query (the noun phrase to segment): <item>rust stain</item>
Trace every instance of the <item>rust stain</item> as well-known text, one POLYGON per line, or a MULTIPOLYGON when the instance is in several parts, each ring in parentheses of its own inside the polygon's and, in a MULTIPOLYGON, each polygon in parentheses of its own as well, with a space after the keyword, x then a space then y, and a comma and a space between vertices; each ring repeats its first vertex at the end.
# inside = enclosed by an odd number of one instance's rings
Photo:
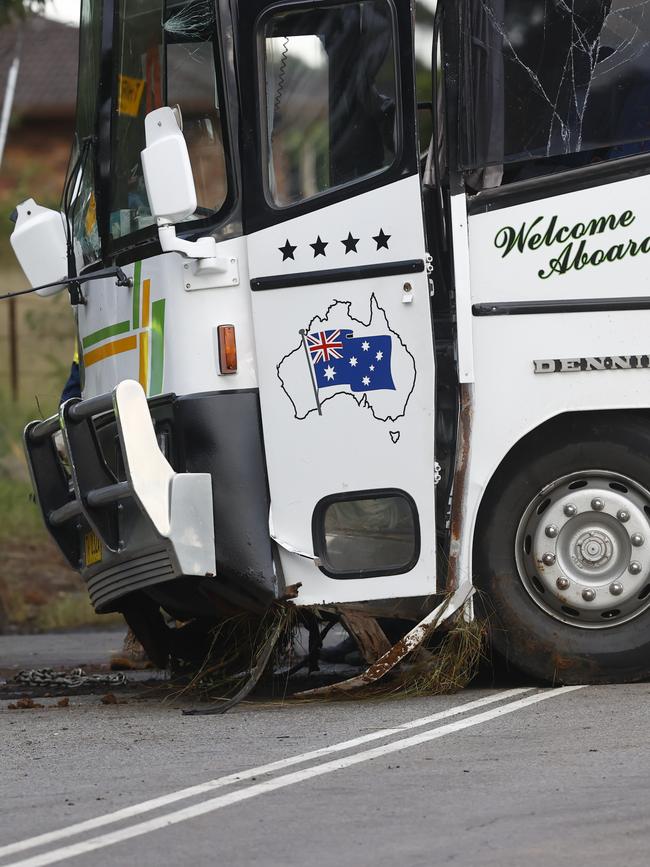
POLYGON ((467 477, 469 466, 471 430, 473 416, 471 386, 467 384, 460 384, 460 406, 458 440, 458 449, 453 486, 453 496, 450 527, 450 536, 449 565, 444 590, 449 593, 459 588, 459 563, 466 505, 467 477))

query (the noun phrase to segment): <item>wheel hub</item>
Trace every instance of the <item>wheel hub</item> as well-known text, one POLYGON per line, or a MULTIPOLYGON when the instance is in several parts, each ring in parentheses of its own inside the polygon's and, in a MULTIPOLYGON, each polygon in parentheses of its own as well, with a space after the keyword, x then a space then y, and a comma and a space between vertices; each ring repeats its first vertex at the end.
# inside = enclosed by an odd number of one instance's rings
POLYGON ((541 491, 525 511, 519 526, 516 539, 516 558, 521 580, 533 600, 550 615, 563 622, 585 628, 604 628, 632 619, 650 605, 650 542, 647 542, 650 510, 650 493, 629 479, 604 471, 594 470, 559 479, 541 491))
POLYGON ((613 548, 612 541, 607 534, 597 530, 594 530, 583 533, 576 542, 575 549, 575 562, 580 568, 587 569, 596 569, 608 563, 612 557, 613 548))

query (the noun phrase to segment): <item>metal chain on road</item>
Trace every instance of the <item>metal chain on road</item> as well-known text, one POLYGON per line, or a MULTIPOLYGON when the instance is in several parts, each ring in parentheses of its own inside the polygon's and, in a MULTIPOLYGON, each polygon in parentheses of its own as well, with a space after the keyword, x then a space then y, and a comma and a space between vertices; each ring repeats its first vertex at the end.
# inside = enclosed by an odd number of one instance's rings
POLYGON ((19 672, 13 679, 15 683, 31 686, 59 686, 74 688, 89 685, 108 685, 115 686, 124 685, 128 682, 125 673, 97 674, 89 675, 80 667, 67 672, 58 672, 49 668, 42 669, 26 670, 19 672))

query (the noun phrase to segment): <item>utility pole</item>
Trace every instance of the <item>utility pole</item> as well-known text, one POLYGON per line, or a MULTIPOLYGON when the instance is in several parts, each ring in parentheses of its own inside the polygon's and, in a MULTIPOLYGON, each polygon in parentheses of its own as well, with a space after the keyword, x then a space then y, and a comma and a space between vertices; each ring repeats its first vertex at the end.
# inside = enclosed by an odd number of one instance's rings
MULTIPOLYGON (((19 25, 15 52, 13 60, 9 70, 0 120, 0 170, 2 165, 12 111, 21 59, 23 40, 23 28, 19 25)), ((12 400, 17 403, 19 397, 18 350, 18 339, 16 315, 16 299, 12 297, 9 301, 9 365, 12 400)))

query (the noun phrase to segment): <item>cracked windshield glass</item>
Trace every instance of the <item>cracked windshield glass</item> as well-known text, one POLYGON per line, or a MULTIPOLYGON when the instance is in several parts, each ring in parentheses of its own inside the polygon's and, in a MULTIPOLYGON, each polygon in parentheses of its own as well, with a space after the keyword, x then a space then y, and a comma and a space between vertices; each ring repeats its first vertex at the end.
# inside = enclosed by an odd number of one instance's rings
MULTIPOLYGON (((465 30, 464 63, 464 90, 461 101, 466 131, 465 169, 547 159, 547 171, 570 168, 646 151, 650 143, 650 104, 646 98, 650 83, 650 2, 644 0, 520 0, 469 0, 467 8, 472 27, 465 30)), ((540 167, 522 167, 516 175, 506 173, 506 180, 517 180, 544 173, 540 167)), ((492 172, 492 186, 500 183, 503 174, 492 172)))

